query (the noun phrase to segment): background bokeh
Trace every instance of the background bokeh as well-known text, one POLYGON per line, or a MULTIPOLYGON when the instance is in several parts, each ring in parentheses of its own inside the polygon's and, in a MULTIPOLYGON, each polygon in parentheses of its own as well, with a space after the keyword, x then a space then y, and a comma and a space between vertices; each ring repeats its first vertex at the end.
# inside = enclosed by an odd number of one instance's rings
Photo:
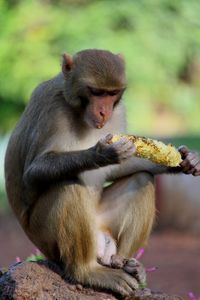
MULTIPOLYGON (((121 1, 115 0, 105 1, 77 0, 73 1, 65 0, 56 1, 50 0, 39 1, 35 0, 0 0, 0 107, 0 131, 1 137, 9 132, 15 124, 29 99, 32 90, 40 82, 50 78, 60 71, 61 54, 66 51, 72 54, 82 49, 89 48, 99 48, 108 49, 116 53, 123 53, 127 64, 128 89, 125 96, 129 123, 129 130, 137 134, 167 136, 198 136, 200 129, 200 22, 199 14, 200 8, 200 0, 143 0, 137 1, 127 0, 121 1)), ((7 142, 4 137, 1 148, 7 142)))
POLYGON ((133 133, 148 136, 156 136, 170 140, 176 145, 185 143, 194 149, 200 150, 200 12, 200 0, 122 0, 73 0, 0 0, 0 211, 1 215, 7 210, 3 174, 3 165, 4 155, 9 135, 29 99, 31 92, 38 83, 52 77, 60 71, 61 54, 66 51, 71 54, 86 48, 100 48, 123 54, 126 60, 128 83, 125 99, 127 108, 129 131, 133 133))

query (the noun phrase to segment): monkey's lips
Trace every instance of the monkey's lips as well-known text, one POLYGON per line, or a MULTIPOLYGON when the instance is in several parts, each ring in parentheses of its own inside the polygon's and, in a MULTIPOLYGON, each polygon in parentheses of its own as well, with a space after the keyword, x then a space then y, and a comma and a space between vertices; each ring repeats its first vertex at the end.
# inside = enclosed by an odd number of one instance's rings
POLYGON ((89 117, 91 118, 86 118, 85 120, 86 122, 89 126, 90 127, 98 129, 100 129, 104 127, 108 120, 109 119, 103 118, 105 119, 96 118, 92 117, 94 118, 89 117))
POLYGON ((101 129, 105 124, 105 122, 100 122, 102 123, 98 122, 95 122, 95 126, 97 129, 101 129))
POLYGON ((99 129, 103 128, 107 121, 107 119, 106 118, 100 119, 97 118, 93 120, 94 124, 94 126, 98 129, 99 129))

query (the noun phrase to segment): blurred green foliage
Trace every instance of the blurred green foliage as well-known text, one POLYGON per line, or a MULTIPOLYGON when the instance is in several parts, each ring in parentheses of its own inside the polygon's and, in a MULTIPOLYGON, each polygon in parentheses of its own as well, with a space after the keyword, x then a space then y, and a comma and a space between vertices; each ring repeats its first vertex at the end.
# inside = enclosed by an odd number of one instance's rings
MULTIPOLYGON (((200 139, 192 136, 199 135, 200 129, 200 0, 95 0, 0 0, 0 131, 3 135, 12 129, 23 110, 35 86, 42 81, 50 78, 60 71, 61 54, 66 51, 71 54, 86 48, 99 48, 111 50, 115 53, 123 53, 127 64, 128 86, 125 98, 130 132, 151 136, 158 136, 189 135, 188 139, 169 139, 177 145, 185 143, 192 148, 200 149, 200 139)), ((4 139, 0 138, 0 200, 5 199, 3 176, 3 158, 8 138, 7 135, 4 139)))
POLYGON ((71 1, 63 0, 57 1, 39 0, 0 0, 0 64, 1 68, 0 91, 0 128, 2 133, 11 128, 19 117, 34 87, 40 82, 49 78, 60 71, 60 56, 65 50, 72 54, 84 48, 101 48, 123 53, 126 59, 129 88, 126 94, 126 101, 128 109, 129 127, 134 132, 149 134, 173 134, 198 133, 200 129, 200 123, 199 119, 200 111, 200 20, 199 16, 200 8, 200 1, 194 0, 126 0, 122 1, 114 0, 103 1, 79 0, 71 1))

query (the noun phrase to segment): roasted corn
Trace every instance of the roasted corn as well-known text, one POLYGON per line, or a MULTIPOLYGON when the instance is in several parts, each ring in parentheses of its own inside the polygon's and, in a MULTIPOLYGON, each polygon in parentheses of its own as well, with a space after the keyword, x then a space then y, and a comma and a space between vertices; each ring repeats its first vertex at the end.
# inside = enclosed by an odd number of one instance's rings
POLYGON ((155 140, 148 138, 131 135, 114 135, 111 142, 115 142, 119 140, 124 137, 125 137, 132 141, 135 145, 136 149, 135 155, 142 158, 148 159, 156 163, 167 166, 172 167, 174 167, 179 166, 182 160, 181 155, 178 151, 173 145, 169 144, 167 145, 160 141, 155 140))

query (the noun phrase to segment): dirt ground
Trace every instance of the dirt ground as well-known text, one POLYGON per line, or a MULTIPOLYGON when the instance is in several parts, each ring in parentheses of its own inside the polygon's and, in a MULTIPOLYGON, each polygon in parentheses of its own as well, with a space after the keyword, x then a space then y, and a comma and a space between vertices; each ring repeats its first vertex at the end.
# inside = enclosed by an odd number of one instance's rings
MULTIPOLYGON (((148 274, 148 286, 153 289, 168 293, 178 294, 185 299, 189 299, 187 295, 191 290, 196 296, 200 297, 200 237, 173 231, 164 231, 152 234, 149 244, 141 260, 147 268, 155 266, 159 269, 148 274)), ((6 216, 0 216, 0 267, 10 266, 15 260, 16 256, 18 256, 22 259, 24 259, 32 253, 35 253, 35 247, 27 238, 19 226, 15 218, 6 216)))

